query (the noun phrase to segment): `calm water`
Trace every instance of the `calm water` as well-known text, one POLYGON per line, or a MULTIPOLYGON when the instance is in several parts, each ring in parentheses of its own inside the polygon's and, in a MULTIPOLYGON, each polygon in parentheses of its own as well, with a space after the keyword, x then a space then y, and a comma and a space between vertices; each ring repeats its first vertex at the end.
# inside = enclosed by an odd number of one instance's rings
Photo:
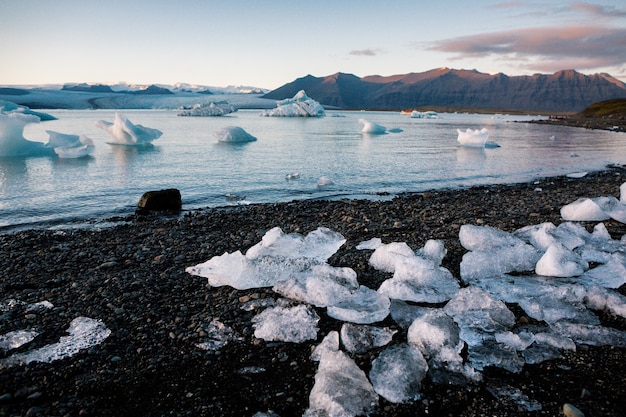
POLYGON ((533 117, 453 114, 441 114, 439 119, 414 119, 398 113, 368 112, 329 112, 325 118, 282 118, 260 117, 258 110, 242 110, 229 116, 204 118, 178 117, 176 110, 123 111, 133 123, 159 129, 164 133, 150 149, 107 145, 108 134, 94 125, 98 119, 113 121, 114 111, 61 111, 48 111, 60 120, 26 126, 24 137, 47 143, 47 130, 86 135, 96 141, 96 153, 87 159, 72 160, 43 157, 0 159, 0 233, 27 227, 48 227, 104 220, 109 217, 133 213, 140 197, 145 191, 169 188, 181 189, 184 210, 236 204, 226 198, 227 193, 245 197, 244 203, 276 202, 316 198, 380 198, 379 194, 422 191, 429 189, 461 187, 477 184, 510 183, 581 171, 599 170, 611 163, 626 164, 626 142, 624 134, 511 122, 528 120, 533 117), (490 140, 501 146, 494 149, 469 149, 458 146, 456 129, 483 128, 490 130, 490 140), (259 139, 242 145, 218 143, 212 132, 229 125, 241 127, 259 139), (402 132, 371 136, 361 133, 360 117, 389 128, 401 128, 402 132), (317 187, 318 178, 326 176, 335 184, 324 188, 317 187), (286 175, 298 172, 297 180, 286 180, 286 175))

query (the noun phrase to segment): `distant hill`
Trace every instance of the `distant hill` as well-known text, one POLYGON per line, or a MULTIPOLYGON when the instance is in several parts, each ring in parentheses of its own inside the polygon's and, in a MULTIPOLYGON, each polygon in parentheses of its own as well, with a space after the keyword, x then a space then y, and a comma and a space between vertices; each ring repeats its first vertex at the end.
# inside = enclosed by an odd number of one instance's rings
POLYGON ((278 100, 294 96, 299 90, 305 90, 308 96, 324 105, 350 109, 406 110, 430 106, 435 107, 473 109, 493 109, 556 112, 576 112, 595 102, 626 96, 626 84, 607 74, 586 75, 573 70, 565 70, 550 74, 537 74, 530 76, 508 76, 502 73, 491 75, 472 70, 459 70, 441 68, 424 72, 390 76, 369 76, 361 78, 351 74, 338 73, 324 77, 305 76, 265 94, 263 98, 278 100))

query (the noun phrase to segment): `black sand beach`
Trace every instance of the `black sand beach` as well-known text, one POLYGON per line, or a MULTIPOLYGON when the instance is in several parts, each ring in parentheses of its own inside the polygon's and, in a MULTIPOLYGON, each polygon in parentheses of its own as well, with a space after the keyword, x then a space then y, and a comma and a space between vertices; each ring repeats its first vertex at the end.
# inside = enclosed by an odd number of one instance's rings
MULTIPOLYGON (((268 289, 238 291, 229 287, 209 288, 206 279, 187 274, 184 269, 226 252, 245 251, 273 227, 305 234, 323 225, 344 235, 348 242, 328 261, 333 265, 353 267, 361 284, 374 288, 390 276, 367 265, 371 251, 356 251, 356 244, 377 236, 385 242, 406 242, 415 250, 429 239, 443 239, 448 252, 442 264, 458 278, 463 249, 457 235, 462 224, 489 225, 510 232, 524 226, 545 222, 562 223, 560 208, 580 197, 617 196, 626 178, 626 167, 614 167, 580 178, 548 178, 522 184, 488 186, 405 195, 386 202, 366 201, 311 201, 192 211, 175 218, 131 216, 128 223, 102 230, 28 231, 0 235, 0 303, 12 298, 29 304, 48 300, 54 308, 27 312, 19 308, 0 312, 0 335, 19 329, 38 329, 43 334, 19 352, 56 342, 74 317, 84 316, 102 320, 112 332, 104 342, 61 361, 0 368, 0 416, 249 416, 270 410, 282 417, 302 415, 307 406, 318 363, 310 359, 311 350, 330 330, 339 330, 341 323, 330 318, 319 308, 319 340, 301 344, 266 342, 254 338, 251 319, 258 312, 241 310, 241 305, 251 299, 279 297, 268 289), (230 342, 216 354, 195 347, 205 339, 206 325, 214 318, 233 328, 242 340, 230 342)), ((373 416, 561 416, 564 403, 573 404, 587 416, 626 416, 626 348, 578 346, 576 352, 564 353, 564 358, 526 366, 520 375, 497 369, 486 369, 483 383, 466 386, 423 384, 423 399, 407 404, 392 404, 382 399, 373 416), (511 385, 542 405, 542 411, 523 412, 513 404, 499 401, 486 389, 487 382, 511 385)), ((352 357, 366 373, 380 348, 352 357)), ((601 313, 603 325, 626 331, 626 319, 601 313)), ((626 232, 626 225, 613 221, 604 222, 612 237, 619 240, 626 232)), ((407 337, 389 317, 383 324, 399 330, 392 344, 407 337)), ((509 305, 519 322, 527 320, 519 306, 509 305)), ((591 230, 597 222, 581 224, 591 230)), ((626 285, 618 290, 626 296, 626 285)), ((9 356, 0 349, 0 358, 9 356)))

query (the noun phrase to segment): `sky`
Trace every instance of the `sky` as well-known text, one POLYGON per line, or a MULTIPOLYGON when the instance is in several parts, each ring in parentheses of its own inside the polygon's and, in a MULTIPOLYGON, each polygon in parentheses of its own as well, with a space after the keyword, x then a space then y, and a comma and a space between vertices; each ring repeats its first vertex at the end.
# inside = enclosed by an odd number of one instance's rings
POLYGON ((606 72, 626 83, 626 2, 622 0, 577 1, 555 0, 506 1, 340 0, 187 0, 183 1, 161 0, 0 0, 0 85, 60 84, 74 82, 97 83, 168 84, 185 83, 209 86, 241 85, 274 89, 309 74, 320 77, 342 72, 359 76, 378 75, 386 76, 426 71, 437 68, 472 69, 491 74, 501 72, 511 76, 539 73, 549 74, 564 69, 573 69, 586 74, 606 72))

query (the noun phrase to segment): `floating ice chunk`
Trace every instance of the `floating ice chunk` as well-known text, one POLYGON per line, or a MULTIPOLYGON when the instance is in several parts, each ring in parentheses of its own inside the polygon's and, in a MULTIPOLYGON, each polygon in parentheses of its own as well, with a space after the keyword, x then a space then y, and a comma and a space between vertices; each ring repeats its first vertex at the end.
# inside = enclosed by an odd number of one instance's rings
POLYGON ((319 316, 310 307, 303 305, 299 305, 291 308, 283 307, 272 307, 265 310, 252 319, 255 330, 254 337, 268 341, 279 341, 301 343, 307 340, 313 340, 317 338, 317 324, 319 320, 319 316))
POLYGON ((381 284, 378 291, 392 299, 397 299, 406 301, 436 303, 447 301, 459 290, 460 286, 456 279, 446 268, 435 266, 432 261, 414 255, 409 257, 400 256, 396 262, 394 276, 381 284))
POLYGON ((383 241, 379 238, 373 238, 369 240, 359 243, 356 247, 357 250, 374 250, 381 246, 383 241))
POLYGON ((328 315, 338 320, 360 324, 370 324, 384 320, 389 315, 390 307, 390 301, 388 297, 368 288, 364 286, 360 286, 358 290, 353 293, 350 298, 327 308, 328 315))
POLYGON ((294 172, 286 175, 285 178, 287 180, 296 180, 300 178, 300 174, 298 172, 294 172))
POLYGON ((566 205, 561 208, 561 216, 564 220, 571 221, 601 221, 609 219, 610 217, 604 210, 602 206, 605 202, 602 197, 598 198, 580 198, 572 203, 566 205))
POLYGON ((59 342, 47 345, 38 349, 16 354, 0 360, 0 366, 11 366, 33 362, 50 362, 72 356, 81 350, 86 349, 99 344, 107 338, 111 332, 102 321, 85 317, 79 317, 71 321, 67 331, 70 336, 64 336, 60 338, 59 342))
POLYGON ((277 107, 273 109, 261 112, 260 116, 291 117, 321 117, 325 115, 324 107, 321 104, 307 96, 304 90, 300 90, 293 98, 281 100, 277 102, 277 107))
POLYGON ((334 185, 334 183, 329 177, 325 176, 320 176, 317 182, 317 187, 319 188, 323 188, 328 187, 334 185))
POLYGON ((249 249, 246 253, 247 259, 253 259, 266 256, 296 258, 305 258, 314 259, 318 261, 327 261, 347 240, 339 233, 324 227, 320 227, 310 232, 305 236, 295 233, 285 234, 279 227, 275 227, 266 232, 261 241, 249 249))
POLYGON ((52 150, 45 148, 43 143, 31 141, 24 138, 23 133, 24 127, 31 123, 39 123, 40 119, 34 115, 24 114, 20 112, 14 112, 8 113, 0 112, 0 157, 23 156, 32 156, 49 155, 53 154, 52 150))
POLYGON ((207 334, 207 339, 203 342, 196 344, 199 348, 213 352, 217 352, 232 340, 241 340, 241 338, 237 336, 233 329, 221 322, 216 317, 204 329, 207 334))
POLYGON ((44 121, 56 120, 57 118, 50 114, 37 111, 33 110, 28 107, 23 105, 19 105, 13 102, 8 101, 0 100, 0 113, 7 114, 19 114, 36 116, 39 120, 44 121))
POLYGON ((6 352, 7 352, 13 349, 16 349, 23 345, 31 342, 39 333, 33 330, 17 330, 5 334, 0 336, 0 350, 6 352))
POLYGON ((95 148, 93 140, 86 136, 82 135, 65 134, 53 131, 47 130, 49 137, 49 141, 44 145, 49 148, 53 148, 55 153, 61 158, 78 158, 90 155, 94 152, 95 148))
POLYGON ((96 126, 108 132, 111 137, 111 141, 107 142, 108 144, 135 146, 142 146, 151 145, 151 142, 162 136, 162 132, 159 130, 142 126, 138 124, 136 125, 129 121, 125 115, 116 112, 115 118, 113 123, 102 120, 96 122, 96 126))
POLYGON ((358 122, 363 125, 362 131, 363 133, 376 134, 381 134, 386 133, 387 129, 383 126, 374 122, 371 122, 362 118, 358 120, 358 122))
POLYGON ((428 370, 428 365, 426 361, 419 351, 405 344, 399 344, 387 348, 373 361, 369 376, 375 391, 387 400, 393 403, 401 403, 410 401, 414 401, 420 398, 420 390, 422 381, 426 377, 428 370))
POLYGON ((227 126, 213 133, 219 142, 226 143, 241 143, 252 142, 258 139, 247 132, 243 128, 236 126, 227 126))
POLYGON ((439 114, 433 111, 428 111, 422 112, 415 110, 413 110, 410 114, 411 119, 412 118, 417 118, 434 119, 439 118, 439 114))
POLYGON ((467 327, 475 328, 487 332, 494 332, 506 330, 515 325, 515 316, 506 306, 501 300, 495 298, 487 292, 475 286, 471 286, 460 289, 457 293, 454 298, 449 301, 443 309, 449 315, 453 317, 455 322, 462 328, 467 327))
POLYGON ((369 264, 377 270, 385 272, 395 272, 396 265, 404 259, 415 257, 415 254, 411 248, 404 242, 391 242, 393 243, 379 245, 372 254, 369 260, 369 264))
POLYGON ((352 293, 358 288, 357 276, 355 271, 350 268, 333 267, 327 264, 311 265, 310 270, 297 274, 293 277, 277 283, 273 288, 274 291, 290 299, 307 303, 320 307, 325 307, 335 305, 350 298, 352 293))
POLYGON ((309 408, 304 412, 305 417, 333 416, 342 417, 351 417, 369 414, 378 404, 378 395, 367 378, 366 374, 358 367, 354 361, 341 351, 326 351, 321 357, 319 366, 315 378, 315 382, 309 396, 309 408))
POLYGON ((579 255, 568 249, 564 245, 557 243, 550 246, 536 264, 535 272, 540 275, 558 277, 570 277, 582 275, 589 267, 588 263, 582 259, 579 255))
POLYGON ((486 128, 478 129, 474 130, 469 128, 464 131, 457 129, 458 136, 457 140, 462 146, 469 147, 477 147, 481 148, 485 146, 489 136, 489 132, 486 128))
POLYGON ((311 360, 319 362, 324 354, 327 352, 335 352, 339 351, 339 333, 336 331, 330 331, 324 338, 320 344, 316 346, 311 355, 311 360))
POLYGON ((178 116, 205 117, 223 116, 237 111, 236 107, 225 102, 211 102, 207 103, 199 103, 194 105, 191 109, 187 109, 178 113, 178 116))
POLYGON ((371 349, 386 345, 391 342, 396 331, 388 328, 383 328, 367 325, 357 325, 349 323, 343 323, 341 330, 341 341, 347 351, 353 353, 363 353, 371 349))

